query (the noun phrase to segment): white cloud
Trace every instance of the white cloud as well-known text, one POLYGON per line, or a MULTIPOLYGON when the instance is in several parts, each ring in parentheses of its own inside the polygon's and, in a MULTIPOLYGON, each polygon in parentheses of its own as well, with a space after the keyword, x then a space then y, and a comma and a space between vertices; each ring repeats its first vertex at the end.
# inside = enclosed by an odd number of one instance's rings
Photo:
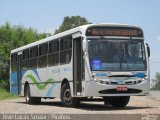
POLYGON ((158 41, 160 41, 160 36, 157 37, 158 41))

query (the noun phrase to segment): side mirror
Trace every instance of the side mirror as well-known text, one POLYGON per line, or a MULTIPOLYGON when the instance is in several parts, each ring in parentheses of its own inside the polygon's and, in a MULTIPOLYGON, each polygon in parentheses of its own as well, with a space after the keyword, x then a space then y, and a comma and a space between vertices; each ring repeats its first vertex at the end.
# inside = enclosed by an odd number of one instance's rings
POLYGON ((148 57, 150 57, 150 48, 148 44, 146 42, 147 49, 148 57))

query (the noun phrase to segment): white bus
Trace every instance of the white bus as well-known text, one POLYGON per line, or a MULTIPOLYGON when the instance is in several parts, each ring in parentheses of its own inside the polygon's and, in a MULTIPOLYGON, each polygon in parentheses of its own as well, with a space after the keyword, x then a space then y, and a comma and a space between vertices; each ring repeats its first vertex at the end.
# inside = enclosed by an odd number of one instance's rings
POLYGON ((131 96, 140 95, 138 96, 148 95, 150 86, 149 63, 149 59, 150 53, 148 45, 145 43, 142 29, 136 26, 117 24, 88 24, 90 25, 85 25, 69 30, 18 48, 11 51, 10 84, 10 92, 17 95, 25 96, 26 103, 31 104, 37 104, 41 102, 41 98, 61 98, 61 101, 64 106, 75 106, 79 105, 80 101, 101 98, 103 99, 105 104, 108 103, 115 107, 125 107, 128 103, 131 96))

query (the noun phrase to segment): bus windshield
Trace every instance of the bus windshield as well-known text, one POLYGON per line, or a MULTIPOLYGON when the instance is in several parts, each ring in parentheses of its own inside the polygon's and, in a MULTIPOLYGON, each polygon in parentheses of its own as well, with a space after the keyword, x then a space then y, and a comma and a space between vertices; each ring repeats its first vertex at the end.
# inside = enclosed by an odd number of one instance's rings
POLYGON ((144 44, 143 40, 125 39, 111 39, 99 38, 96 38, 92 39, 88 39, 88 43, 89 47, 88 48, 90 65, 92 71, 142 71, 146 70, 146 60, 145 53, 144 44))

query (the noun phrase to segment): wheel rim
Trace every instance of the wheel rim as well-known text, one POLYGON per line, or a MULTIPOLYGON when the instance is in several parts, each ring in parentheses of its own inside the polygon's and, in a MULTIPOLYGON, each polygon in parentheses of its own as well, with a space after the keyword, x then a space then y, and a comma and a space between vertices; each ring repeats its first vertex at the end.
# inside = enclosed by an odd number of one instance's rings
POLYGON ((63 99, 65 103, 71 103, 72 102, 71 98, 71 94, 70 89, 66 89, 64 92, 64 96, 63 99))

